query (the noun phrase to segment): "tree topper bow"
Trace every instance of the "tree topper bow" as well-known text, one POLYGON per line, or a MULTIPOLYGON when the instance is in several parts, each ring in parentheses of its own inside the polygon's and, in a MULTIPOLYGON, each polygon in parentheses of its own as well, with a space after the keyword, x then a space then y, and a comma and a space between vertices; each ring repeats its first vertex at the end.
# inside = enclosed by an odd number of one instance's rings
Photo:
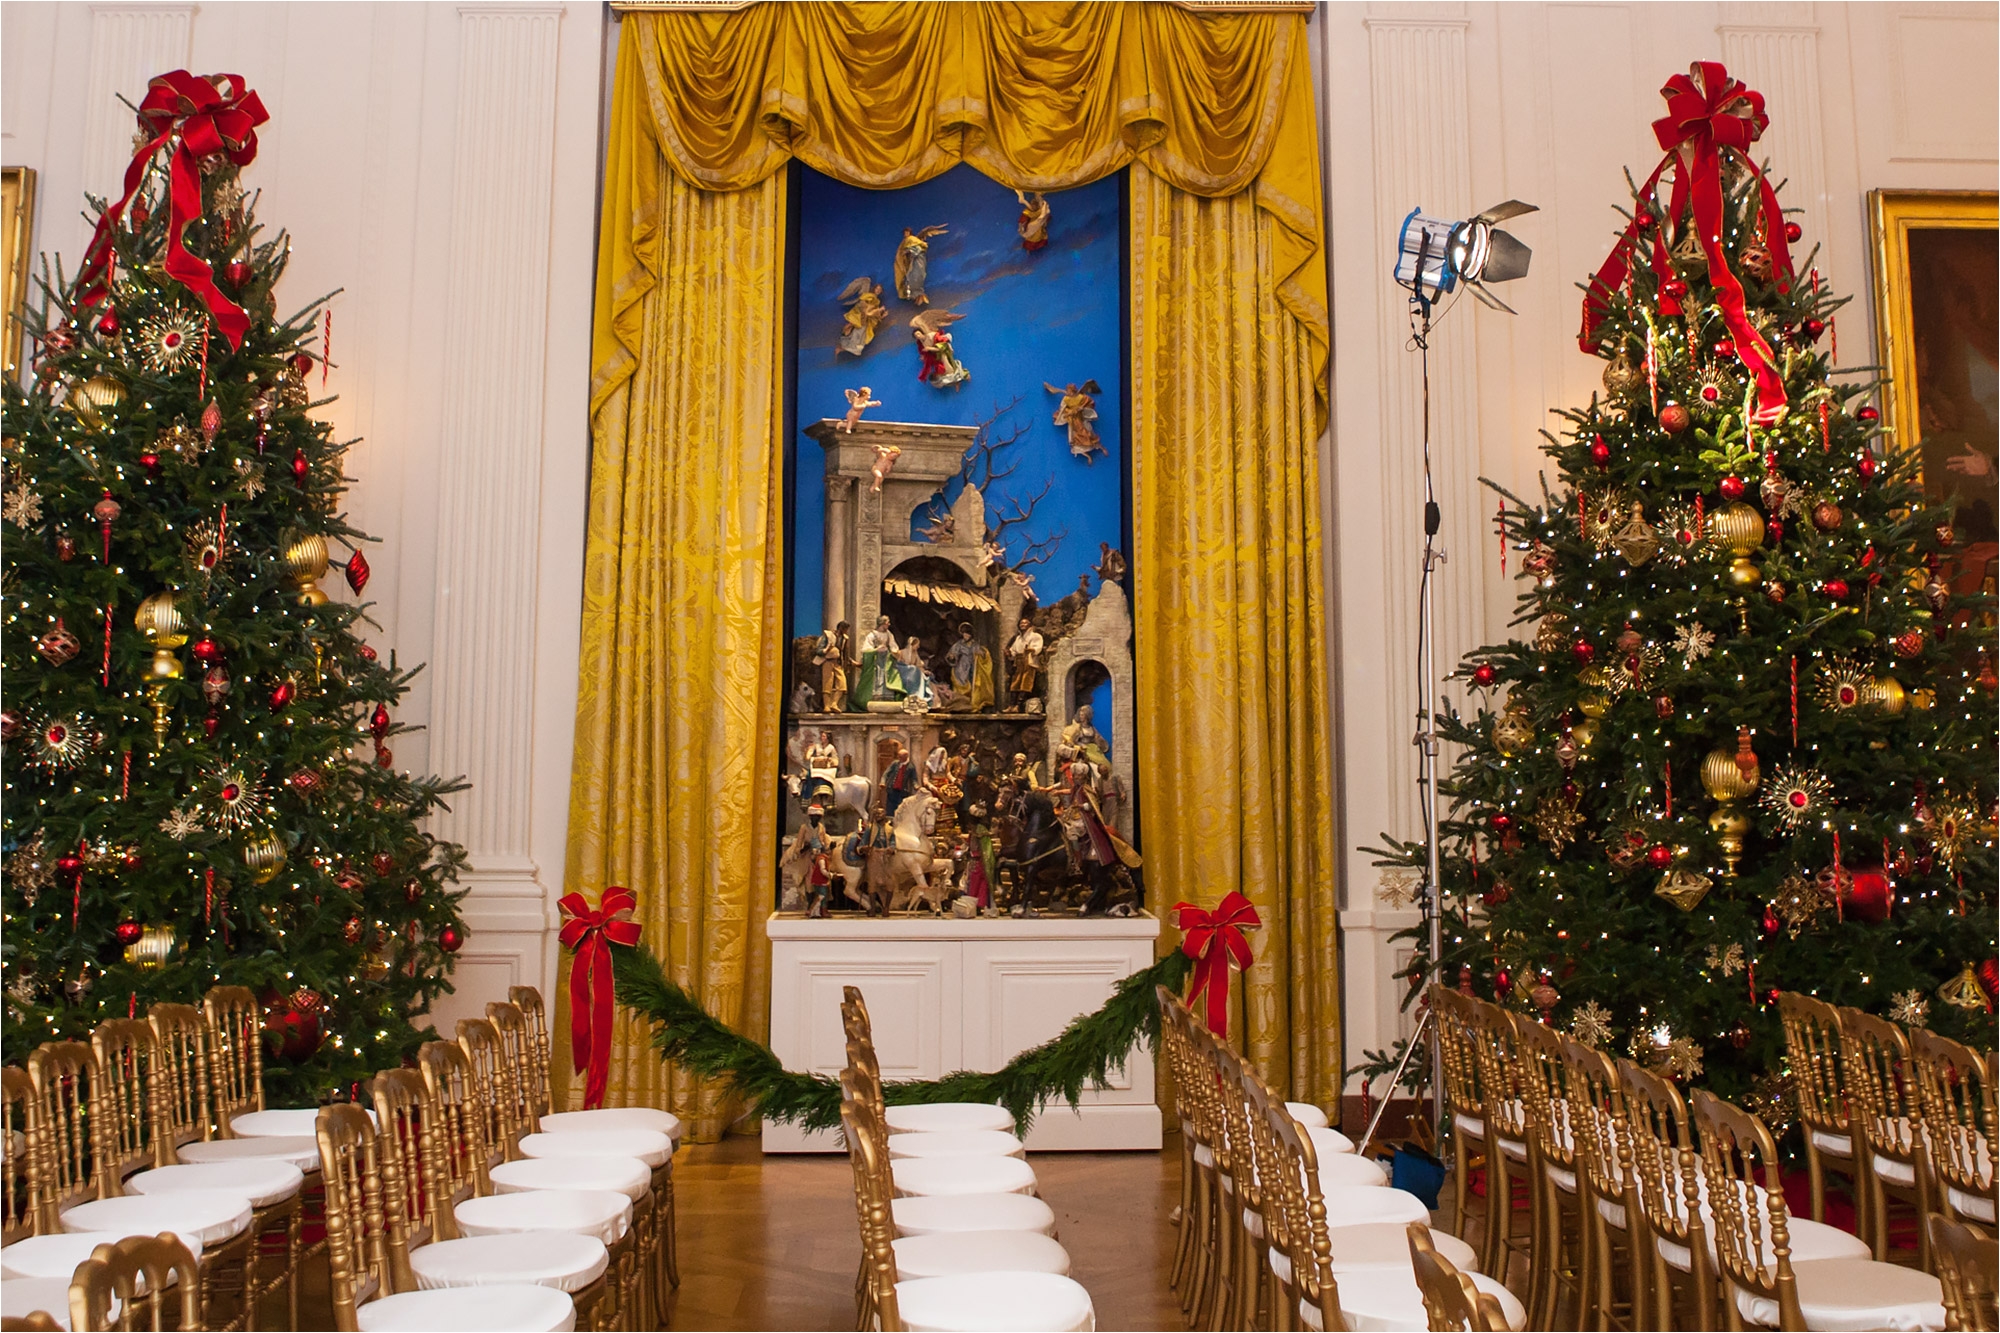
POLYGON ((590 1110, 602 1105, 607 1083, 614 1010, 613 971, 609 943, 635 947, 641 935, 641 925, 630 919, 637 903, 632 891, 620 886, 607 886, 602 892, 599 906, 593 909, 581 893, 566 893, 557 903, 565 920, 560 933, 561 943, 575 954, 570 979, 570 1009, 572 1053, 575 1071, 585 1073, 584 1106, 590 1110))
POLYGON ((1187 1002, 1192 1009, 1205 992, 1204 1021, 1211 1031, 1221 1037, 1227 1035, 1230 963, 1247 970, 1254 958, 1243 931, 1260 926, 1262 921, 1251 902, 1239 891, 1230 891, 1212 911, 1184 902, 1176 904, 1171 913, 1174 925, 1183 931, 1182 951, 1195 961, 1187 1002))

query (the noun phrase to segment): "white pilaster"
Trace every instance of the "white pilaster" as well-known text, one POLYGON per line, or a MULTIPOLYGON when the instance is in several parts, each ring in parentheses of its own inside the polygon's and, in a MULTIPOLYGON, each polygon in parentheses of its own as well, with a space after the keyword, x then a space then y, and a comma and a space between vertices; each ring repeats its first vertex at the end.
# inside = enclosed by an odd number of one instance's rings
POLYGON ((1862 286, 1862 272, 1836 269, 1835 258, 1851 261, 1855 257, 1835 254, 1831 241, 1831 212, 1819 77, 1819 30, 1812 22, 1812 5, 1726 5, 1725 20, 1735 17, 1736 10, 1757 14, 1762 22, 1726 22, 1718 28, 1724 61, 1732 74, 1763 95, 1771 124, 1753 151, 1760 166, 1770 163, 1774 183, 1788 182, 1779 197, 1781 206, 1805 210, 1796 216, 1805 234, 1793 257, 1801 264, 1815 243, 1823 247, 1816 262, 1824 279, 1843 292, 1862 286))
POLYGON ((103 6, 92 6, 87 81, 84 188, 91 193, 105 197, 121 189, 123 173, 131 159, 136 125, 135 114, 119 98, 136 105, 143 99, 150 78, 187 66, 194 9, 190 6, 103 6))

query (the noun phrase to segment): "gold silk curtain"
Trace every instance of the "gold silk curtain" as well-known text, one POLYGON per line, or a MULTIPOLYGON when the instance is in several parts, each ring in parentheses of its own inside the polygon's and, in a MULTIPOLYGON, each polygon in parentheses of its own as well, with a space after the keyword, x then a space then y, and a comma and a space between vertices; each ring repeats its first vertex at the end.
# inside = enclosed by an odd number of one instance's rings
MULTIPOLYGON (((757 4, 740 11, 654 10, 623 15, 607 150, 593 356, 593 472, 567 886, 592 897, 610 882, 637 889, 646 943, 715 1015, 754 1038, 766 1036, 768 951, 761 924, 773 894, 782 664, 780 468, 784 165, 794 158, 849 184, 882 189, 917 184, 964 162, 1014 189, 1064 190, 1131 165, 1135 574, 1144 852, 1155 909, 1245 891, 1265 918, 1249 980, 1249 1051, 1277 1084, 1319 1102, 1338 1098, 1340 1051, 1317 442, 1326 422, 1328 345, 1317 128, 1302 13, 1196 13, 1157 3, 994 3, 757 4)), ((667 1106, 708 1139, 740 1112, 664 1070, 638 1030, 619 1031, 608 1100, 667 1106)), ((558 994, 557 1032, 567 1032, 567 994, 558 994)))

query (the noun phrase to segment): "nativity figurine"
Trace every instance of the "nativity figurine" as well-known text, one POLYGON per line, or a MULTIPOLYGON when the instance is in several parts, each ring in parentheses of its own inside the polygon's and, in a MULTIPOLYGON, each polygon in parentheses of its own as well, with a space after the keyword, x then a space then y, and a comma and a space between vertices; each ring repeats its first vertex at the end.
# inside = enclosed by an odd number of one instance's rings
POLYGON ((877 459, 871 467, 872 484, 870 493, 880 493, 884 485, 902 451, 899 446, 878 444, 873 447, 877 459))
POLYGON ((1126 560, 1122 553, 1107 542, 1100 542, 1100 560, 1096 568, 1101 587, 1106 584, 1122 582, 1128 568, 1126 560))
POLYGON ((923 532, 924 540, 929 543, 943 545, 952 544, 956 538, 956 517, 948 510, 933 512, 923 532))
POLYGON ((1015 192, 1022 208, 1017 227, 1025 251, 1034 252, 1046 247, 1052 211, 1045 194, 1038 192, 1025 192, 1017 189, 1015 192))
POLYGON ((848 408, 840 423, 840 429, 850 434, 860 421, 863 412, 869 408, 882 406, 881 402, 872 398, 872 389, 865 385, 858 389, 848 389, 844 391, 848 404, 848 408))
POLYGON ((989 540, 982 543, 978 561, 982 575, 989 575, 992 570, 996 568, 1003 572, 1006 570, 1007 551, 1006 545, 989 540))
POLYGON ((1009 667, 1009 693, 1017 701, 1025 701, 1026 711, 1038 711, 1041 705, 1038 695, 1043 666, 1044 636, 1037 630, 1029 617, 1023 616, 1018 620, 1017 633, 1006 647, 1006 656, 1009 667))
POLYGON ((878 616, 876 627, 862 637, 858 682, 851 696, 850 707, 857 704, 863 706, 878 700, 900 700, 906 691, 895 666, 899 647, 887 615, 878 616))
POLYGON ((930 304, 926 293, 929 240, 948 231, 945 225, 935 225, 916 231, 905 228, 897 249, 894 264, 895 289, 899 298, 921 306, 930 304))
POLYGON ((958 711, 983 711, 993 706, 995 699, 991 652, 974 639, 970 622, 960 622, 958 638, 944 654, 949 667, 952 696, 949 706, 958 711))
POLYGON ((969 380, 970 372, 956 357, 952 336, 947 328, 962 319, 963 315, 947 310, 927 310, 913 317, 910 323, 921 356, 919 379, 935 388, 952 387, 969 380))
POLYGON ((805 770, 812 776, 829 779, 839 776, 839 756, 830 730, 821 730, 817 741, 807 746, 804 753, 805 770))
POLYGON ((861 276, 851 282, 838 299, 846 308, 842 331, 836 347, 836 357, 843 353, 859 357, 872 341, 880 323, 889 314, 881 299, 882 287, 869 276, 861 276))
POLYGON ((850 623, 843 619, 836 627, 823 631, 816 646, 813 661, 821 670, 821 702, 826 712, 847 712, 849 698, 849 669, 860 665, 853 657, 853 646, 850 623))
POLYGON ((1098 416, 1094 397, 1102 391, 1093 378, 1080 385, 1071 383, 1060 389, 1045 381, 1045 390, 1062 396, 1052 423, 1066 428, 1071 454, 1088 462, 1094 461, 1093 454, 1105 452, 1100 438, 1092 423, 1098 416))

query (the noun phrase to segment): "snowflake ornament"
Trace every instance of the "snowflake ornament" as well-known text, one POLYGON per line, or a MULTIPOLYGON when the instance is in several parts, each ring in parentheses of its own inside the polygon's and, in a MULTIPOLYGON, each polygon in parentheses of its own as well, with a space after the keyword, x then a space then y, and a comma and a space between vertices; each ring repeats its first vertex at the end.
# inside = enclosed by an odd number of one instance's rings
POLYGON ((1558 797, 1544 797, 1530 818, 1540 838, 1549 846, 1552 856, 1559 860, 1564 849, 1575 840, 1575 830, 1584 820, 1574 804, 1558 797))
POLYGON ((1689 1037, 1675 1037, 1669 1043, 1660 1060, 1660 1066, 1669 1077, 1680 1079, 1691 1079, 1699 1077, 1703 1071, 1703 1048, 1689 1037))
POLYGON ((4 494, 4 500, 0 500, 0 516, 19 527, 28 528, 39 522, 42 511, 42 501, 40 496, 28 486, 25 481, 4 494))
POLYGON ((242 480, 242 489, 247 497, 254 498, 262 493, 265 488, 263 466, 248 459, 236 459, 234 465, 242 480))
POLYGON ((26 904, 33 907, 41 891, 54 885, 54 857, 46 851, 42 832, 38 830, 27 842, 19 846, 8 858, 5 864, 8 883, 20 891, 26 904))
POLYGON ((1611 1038, 1610 1011, 1591 999, 1576 1008, 1571 1018, 1571 1034, 1578 1040, 1593 1047, 1602 1046, 1611 1038))
POLYGON ((1730 943, 1725 947, 1711 944, 1706 951, 1705 964, 1709 969, 1718 971, 1727 978, 1745 970, 1746 964, 1743 946, 1739 943, 1730 943))
POLYGON ((1381 903, 1390 908, 1399 908, 1414 902, 1421 876, 1416 870, 1404 868, 1385 869, 1379 878, 1377 896, 1381 903))
POLYGON ((1909 989, 1893 995, 1890 1004, 1890 1017, 1894 1022, 1907 1027, 1920 1027, 1924 1025, 1928 1015, 1929 999, 1918 989, 1909 989))
POLYGON ((159 828, 178 841, 183 841, 202 830, 203 824, 198 814, 189 810, 177 807, 159 823, 159 828))
POLYGON ((1760 804, 1783 823, 1787 832, 1795 834, 1807 819, 1823 813, 1832 790, 1832 782, 1815 768, 1789 765, 1778 768, 1759 793, 1760 804))
POLYGON ((1681 656, 1685 667, 1692 668, 1696 662, 1710 655, 1716 640, 1714 634, 1697 624, 1676 626, 1674 649, 1681 656))

